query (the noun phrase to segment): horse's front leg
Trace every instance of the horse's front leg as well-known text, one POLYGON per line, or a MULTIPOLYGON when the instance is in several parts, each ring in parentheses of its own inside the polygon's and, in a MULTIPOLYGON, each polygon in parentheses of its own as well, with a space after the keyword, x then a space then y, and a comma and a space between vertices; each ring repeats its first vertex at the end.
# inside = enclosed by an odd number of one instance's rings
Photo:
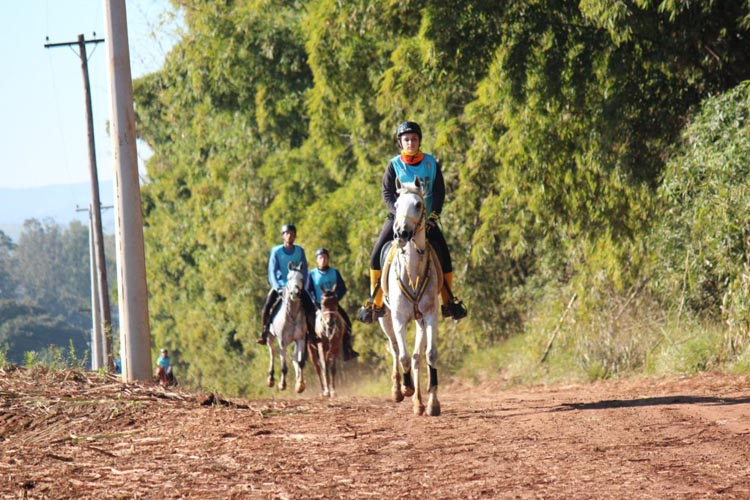
POLYGON ((428 367, 428 399, 426 411, 428 416, 439 416, 441 412, 440 403, 438 399, 438 386, 437 363, 438 356, 437 343, 438 323, 437 312, 426 321, 426 345, 425 356, 428 367))
POLYGON ((394 402, 401 402, 405 398, 401 388, 401 374, 399 368, 399 362, 397 341, 392 325, 390 313, 389 313, 384 317, 379 319, 380 325, 388 340, 387 348, 392 358, 391 380, 392 382, 392 398, 394 402))
POLYGON ((304 366, 306 358, 306 342, 305 338, 295 340, 295 348, 293 361, 295 369, 296 375, 295 391, 298 393, 302 393, 305 389, 304 372, 304 366))
POLYGON ((274 368, 275 370, 274 364, 276 352, 275 354, 274 349, 273 336, 267 340, 269 355, 269 367, 268 372, 267 383, 268 387, 273 387, 275 382, 274 377, 274 368))
POLYGON ((279 350, 279 355, 281 367, 281 372, 278 387, 279 390, 285 390, 287 385, 286 382, 286 378, 288 371, 288 367, 286 359, 286 350, 287 346, 282 345, 279 350))
POLYGON ((392 318, 393 328, 398 349, 398 358, 403 374, 403 383, 401 389, 405 397, 414 395, 414 381, 412 377, 411 362, 406 345, 406 332, 408 323, 400 321, 394 316, 392 318))
POLYGON ((312 361, 313 367, 320 384, 320 388, 321 396, 326 396, 326 390, 324 378, 324 375, 321 371, 321 363, 322 355, 320 350, 321 348, 321 344, 309 343, 308 346, 308 353, 312 361))
POLYGON ((412 401, 413 405, 413 410, 415 415, 421 415, 425 412, 425 407, 422 401, 421 392, 421 385, 419 376, 421 361, 421 354, 424 348, 425 342, 425 328, 424 317, 416 322, 416 327, 415 342, 411 360, 414 380, 415 390, 412 401))
POLYGON ((339 353, 331 358, 326 364, 327 370, 330 375, 327 380, 328 380, 330 397, 335 397, 335 383, 337 371, 337 364, 336 362, 338 355, 340 355, 341 350, 339 348, 339 353))

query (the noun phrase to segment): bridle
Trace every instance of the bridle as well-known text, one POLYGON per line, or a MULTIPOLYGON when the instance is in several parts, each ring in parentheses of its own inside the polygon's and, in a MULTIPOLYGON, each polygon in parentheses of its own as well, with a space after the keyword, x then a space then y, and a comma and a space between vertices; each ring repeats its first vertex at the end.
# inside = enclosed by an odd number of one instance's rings
POLYGON ((418 232, 423 226, 426 220, 426 207, 424 194, 421 190, 403 187, 396 190, 397 195, 408 194, 414 194, 420 197, 419 198, 421 203, 421 210, 419 216, 415 217, 408 214, 403 214, 397 217, 396 221, 410 221, 414 226, 412 236, 418 232))

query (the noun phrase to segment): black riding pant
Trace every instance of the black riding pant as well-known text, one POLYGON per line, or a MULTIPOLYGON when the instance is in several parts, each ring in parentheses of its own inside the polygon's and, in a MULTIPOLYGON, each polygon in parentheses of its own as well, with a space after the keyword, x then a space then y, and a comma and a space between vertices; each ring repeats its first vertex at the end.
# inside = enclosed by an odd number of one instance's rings
MULTIPOLYGON (((431 246, 437 255, 444 273, 452 272, 452 262, 447 243, 440 228, 437 225, 431 228, 428 225, 427 234, 427 238, 431 246)), ((393 225, 394 219, 392 215, 389 215, 385 222, 371 254, 370 269, 377 270, 382 270, 380 257, 383 247, 390 241, 394 239, 393 225)))

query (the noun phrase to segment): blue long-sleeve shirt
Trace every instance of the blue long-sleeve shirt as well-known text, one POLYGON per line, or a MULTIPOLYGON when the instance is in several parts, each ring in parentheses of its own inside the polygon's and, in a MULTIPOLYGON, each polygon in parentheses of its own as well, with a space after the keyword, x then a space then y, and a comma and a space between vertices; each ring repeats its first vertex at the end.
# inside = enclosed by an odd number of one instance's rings
POLYGON ((316 268, 309 273, 306 284, 306 289, 310 295, 317 304, 321 303, 323 291, 332 289, 336 285, 336 295, 340 301, 346 293, 346 286, 341 274, 334 268, 329 266, 324 269, 316 268))
POLYGON ((303 278, 307 281, 308 273, 308 267, 304 249, 298 245, 294 245, 289 250, 282 243, 272 248, 270 252, 268 266, 268 281, 270 286, 276 290, 280 290, 286 285, 288 269, 290 263, 294 266, 302 265, 303 278))

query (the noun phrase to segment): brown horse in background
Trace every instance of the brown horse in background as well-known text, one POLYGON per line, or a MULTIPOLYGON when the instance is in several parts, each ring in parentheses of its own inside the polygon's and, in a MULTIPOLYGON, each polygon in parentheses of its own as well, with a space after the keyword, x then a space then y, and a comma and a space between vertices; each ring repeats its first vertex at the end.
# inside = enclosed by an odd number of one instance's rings
POLYGON ((309 353, 316 373, 320 381, 322 397, 335 397, 335 381, 337 370, 336 362, 341 354, 346 324, 338 308, 338 298, 335 292, 336 286, 329 290, 324 290, 321 299, 321 306, 316 315, 315 330, 316 342, 308 342, 309 353))

